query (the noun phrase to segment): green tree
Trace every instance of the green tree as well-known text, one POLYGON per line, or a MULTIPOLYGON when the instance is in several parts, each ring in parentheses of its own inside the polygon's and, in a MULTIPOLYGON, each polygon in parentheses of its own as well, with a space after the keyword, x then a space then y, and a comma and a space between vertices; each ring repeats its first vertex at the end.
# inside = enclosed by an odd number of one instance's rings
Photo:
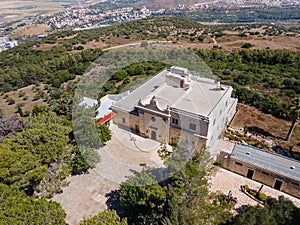
POLYGON ((254 206, 247 205, 243 207, 242 211, 236 216, 234 218, 229 224, 234 225, 238 225, 242 224, 249 225, 295 225, 299 224, 300 216, 300 209, 295 206, 290 200, 282 196, 281 195, 278 199, 270 198, 266 200, 266 205, 263 207, 258 205, 254 206))
POLYGON ((83 146, 77 146, 75 149, 75 155, 72 160, 71 164, 72 166, 72 170, 73 174, 80 174, 87 171, 90 168, 94 168, 100 161, 100 157, 98 153, 95 149, 89 147, 83 146))
POLYGON ((82 220, 78 225, 127 225, 126 217, 125 219, 121 219, 116 212, 117 211, 111 210, 105 210, 101 212, 94 216, 91 216, 82 220))
POLYGON ((19 191, 17 187, 10 187, 4 184, 0 184, 0 218, 1 224, 12 224, 17 225, 30 224, 34 225, 47 224, 63 225, 66 224, 65 219, 66 214, 63 210, 60 204, 50 200, 50 201, 43 198, 36 200, 32 197, 27 196, 23 191, 19 191))
POLYGON ((174 224, 188 224, 192 225, 197 224, 218 224, 230 218, 231 214, 228 208, 216 203, 214 200, 215 196, 209 194, 207 176, 212 170, 212 169, 208 152, 202 151, 201 153, 197 153, 188 161, 185 160, 185 164, 174 176, 170 178, 170 182, 168 185, 168 191, 166 203, 164 209, 164 222, 169 225, 174 224))
POLYGON ((110 131, 108 126, 102 124, 98 126, 97 129, 99 137, 101 141, 101 143, 105 144, 107 141, 111 140, 111 131, 110 131))
POLYGON ((291 127, 290 128, 287 136, 286 139, 288 141, 292 135, 296 125, 299 119, 300 115, 300 98, 299 96, 295 98, 294 98, 292 102, 293 105, 292 106, 290 110, 290 113, 293 118, 291 127))
POLYGON ((130 223, 142 223, 150 220, 154 218, 160 218, 162 214, 162 206, 165 200, 166 192, 164 188, 159 185, 157 181, 155 181, 154 176, 148 173, 143 170, 143 171, 130 178, 126 181, 121 184, 120 197, 120 201, 122 206, 124 207, 125 215, 130 223))
POLYGON ((10 185, 15 185, 26 191, 27 194, 31 195, 35 192, 40 196, 47 196, 47 194, 58 191, 62 181, 66 176, 70 174, 70 166, 71 154, 74 148, 69 143, 69 133, 71 132, 71 128, 65 124, 64 118, 56 116, 53 112, 42 113, 42 112, 35 115, 30 116, 26 122, 29 127, 8 138, 4 139, 0 146, 0 182, 10 185))

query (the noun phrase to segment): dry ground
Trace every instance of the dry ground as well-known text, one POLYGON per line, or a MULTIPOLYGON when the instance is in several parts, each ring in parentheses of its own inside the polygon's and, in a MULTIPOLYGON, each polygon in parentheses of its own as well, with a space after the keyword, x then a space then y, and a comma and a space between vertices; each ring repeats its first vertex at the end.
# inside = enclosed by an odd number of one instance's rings
POLYGON ((284 140, 288 132, 291 125, 291 122, 281 119, 276 118, 269 114, 265 114, 261 112, 257 109, 253 107, 246 105, 242 104, 238 104, 238 111, 233 121, 232 122, 231 126, 235 128, 244 128, 245 126, 250 127, 257 127, 264 131, 266 137, 271 139, 279 145, 284 148, 288 149, 295 144, 299 144, 294 147, 294 151, 300 152, 300 125, 296 126, 296 128, 292 136, 290 141, 286 141, 284 140))
MULTIPOLYGON (((0 3, 0 15, 4 17, 0 19, 0 23, 3 22, 12 20, 16 19, 20 19, 29 16, 38 15, 36 14, 49 15, 61 11, 62 11, 66 8, 64 6, 68 5, 69 7, 77 5, 77 4, 82 1, 73 0, 75 1, 57 0, 21 0, 1 0, 0 3), (31 8, 25 9, 21 9, 18 7, 23 7, 26 6, 31 6, 31 8)), ((92 0, 87 2, 89 3, 87 4, 92 4, 98 2, 102 2, 105 0, 92 0)))
MULTIPOLYGON (((0 107, 3 111, 4 115, 9 116, 11 116, 16 113, 17 109, 17 105, 20 103, 25 105, 22 107, 23 111, 23 112, 32 110, 34 106, 40 106, 47 105, 47 103, 42 99, 38 99, 40 100, 33 101, 33 97, 35 96, 36 92, 33 91, 33 87, 35 87, 35 85, 31 85, 26 87, 16 90, 18 91, 13 91, 5 93, 0 96, 0 107), (15 103, 10 105, 8 104, 7 99, 4 98, 5 94, 14 99, 15 103), (19 97, 19 92, 23 92, 26 94, 22 97, 19 97), (25 101, 24 96, 28 96, 26 100, 25 101)), ((40 89, 43 90, 45 85, 41 84, 40 86, 39 84, 40 89)))
POLYGON ((26 1, 22 0, 16 1, 5 0, 1 0, 0 9, 0 15, 1 15, 5 16, 3 20, 8 21, 12 19, 20 19, 29 16, 40 14, 46 15, 55 13, 64 9, 63 5, 67 3, 66 2, 58 1, 55 2, 50 0, 38 1, 26 1), (18 7, 23 7, 26 6, 32 6, 32 8, 25 9, 21 9, 18 7))
POLYGON ((37 24, 33 25, 29 25, 24 27, 20 27, 13 31, 10 37, 14 38, 26 36, 26 37, 31 36, 36 36, 41 34, 45 34, 50 30, 50 26, 43 24, 37 24))
POLYGON ((185 41, 180 41, 177 43, 186 47, 196 48, 203 49, 211 49, 215 45, 222 48, 226 51, 240 50, 242 45, 245 43, 250 43, 254 45, 249 49, 259 49, 261 50, 266 49, 279 50, 279 49, 292 51, 299 52, 300 50, 300 37, 275 36, 277 37, 263 37, 253 36, 245 38, 241 38, 237 36, 230 35, 226 35, 226 36, 216 39, 216 44, 211 41, 206 40, 202 43, 193 43, 185 41))

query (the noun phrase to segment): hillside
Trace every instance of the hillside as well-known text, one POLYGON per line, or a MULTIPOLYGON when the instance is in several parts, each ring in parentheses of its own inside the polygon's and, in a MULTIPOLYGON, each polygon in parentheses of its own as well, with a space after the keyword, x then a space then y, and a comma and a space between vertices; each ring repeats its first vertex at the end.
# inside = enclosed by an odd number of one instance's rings
MULTIPOLYGON (((92 62, 100 56, 105 51, 114 46, 148 40, 156 40, 169 41, 190 48, 206 62, 220 81, 233 86, 235 90, 234 95, 238 97, 240 102, 256 107, 263 112, 286 120, 290 120, 289 113, 292 99, 300 95, 299 70, 300 55, 299 34, 296 30, 291 30, 274 26, 269 26, 256 24, 246 25, 226 25, 220 26, 205 25, 192 21, 177 18, 165 17, 155 17, 157 18, 137 20, 112 26, 96 29, 80 31, 65 31, 52 34, 39 42, 30 42, 0 53, 0 90, 2 94, 0 101, 2 110, 6 114, 18 112, 19 108, 30 111, 35 104, 53 104, 64 91, 61 85, 83 74, 92 62), (35 93, 30 92, 31 88, 24 88, 29 91, 23 94, 30 97, 24 100, 17 89, 34 85, 38 86, 42 82, 47 84, 46 93, 39 92, 35 93)), ((128 79, 127 73, 122 72, 118 79, 111 79, 104 87, 108 90, 119 90, 125 80, 130 82, 135 79, 144 79, 141 74, 131 73, 132 78, 128 79)), ((147 69, 143 67, 143 74, 148 74, 147 69)))

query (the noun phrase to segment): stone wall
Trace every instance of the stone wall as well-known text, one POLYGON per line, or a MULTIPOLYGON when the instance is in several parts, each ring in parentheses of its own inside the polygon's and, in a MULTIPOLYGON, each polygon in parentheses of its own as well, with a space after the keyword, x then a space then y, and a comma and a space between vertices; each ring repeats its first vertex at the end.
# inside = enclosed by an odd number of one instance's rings
POLYGON ((152 113, 149 111, 144 111, 141 113, 140 111, 139 116, 139 124, 140 134, 143 136, 154 139, 160 142, 164 143, 168 143, 169 139, 169 128, 170 120, 168 116, 161 115, 154 112, 152 113))
POLYGON ((274 187, 276 180, 278 180, 282 182, 281 189, 279 190, 294 196, 300 198, 300 181, 295 180, 287 177, 281 174, 278 174, 272 171, 267 170, 256 166, 246 162, 241 161, 235 158, 229 156, 228 158, 223 159, 224 164, 224 168, 239 174, 246 177, 249 169, 254 171, 252 179, 262 183, 271 187, 274 187))
POLYGON ((171 142, 171 139, 174 138, 179 137, 179 140, 183 140, 193 146, 197 152, 200 152, 206 144, 206 139, 198 137, 195 135, 191 133, 172 127, 170 129, 170 138, 169 142, 171 142))

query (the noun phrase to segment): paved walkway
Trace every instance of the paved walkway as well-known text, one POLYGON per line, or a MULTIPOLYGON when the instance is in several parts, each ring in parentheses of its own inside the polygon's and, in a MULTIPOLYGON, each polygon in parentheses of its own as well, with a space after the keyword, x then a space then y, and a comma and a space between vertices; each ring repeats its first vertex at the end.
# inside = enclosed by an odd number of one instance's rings
MULTIPOLYGON (((252 189, 259 190, 262 184, 253 180, 247 178, 229 171, 221 168, 219 168, 217 172, 211 179, 211 185, 210 190, 215 192, 216 191, 221 191, 225 194, 228 194, 231 190, 233 197, 237 197, 238 203, 234 207, 238 208, 244 204, 255 205, 258 203, 246 195, 240 190, 240 186, 246 184, 252 189)), ((262 189, 262 193, 264 193, 269 196, 276 198, 281 195, 282 195, 292 200, 297 207, 300 207, 300 200, 294 197, 274 189, 265 185, 264 185, 262 189)))
POLYGON ((140 164, 144 164, 148 167, 159 168, 163 167, 163 161, 158 157, 157 152, 160 146, 160 143, 153 140, 143 138, 121 129, 112 124, 111 128, 113 133, 112 140, 108 142, 106 146, 102 147, 99 151, 101 158, 101 163, 98 164, 96 168, 89 170, 89 173, 77 176, 68 177, 70 184, 63 189, 63 193, 55 195, 52 199, 60 203, 66 212, 67 214, 66 221, 70 224, 76 224, 84 217, 95 214, 107 208, 106 203, 107 199, 106 194, 119 188, 119 184, 137 171, 141 171, 143 168, 140 164))

